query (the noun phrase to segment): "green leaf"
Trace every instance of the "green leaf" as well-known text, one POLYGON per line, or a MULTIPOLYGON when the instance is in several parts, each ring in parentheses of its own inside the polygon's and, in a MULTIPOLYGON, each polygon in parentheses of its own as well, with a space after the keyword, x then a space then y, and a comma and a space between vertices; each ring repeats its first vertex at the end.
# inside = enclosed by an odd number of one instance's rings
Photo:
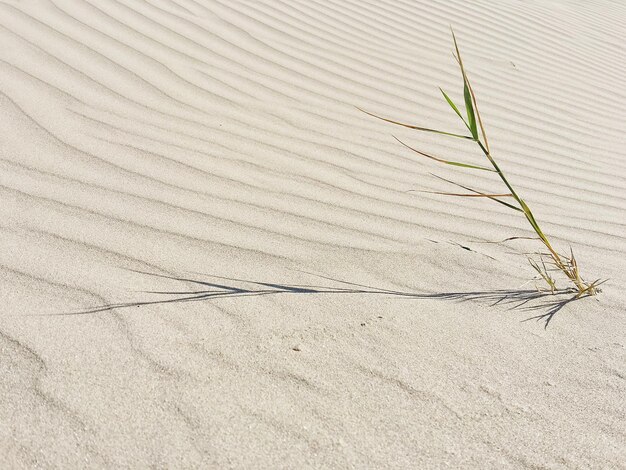
POLYGON ((468 119, 468 127, 472 135, 474 140, 478 140, 478 132, 476 120, 474 110, 471 93, 467 83, 467 79, 464 73, 464 95, 465 103, 467 111, 468 119))
POLYGON ((470 127, 462 115, 458 108, 442 88, 439 88, 444 97, 448 103, 455 112, 463 122, 467 128, 471 131, 470 127))
POLYGON ((460 67, 464 83, 464 97, 468 118, 468 126, 472 134, 473 140, 478 141, 478 132, 476 118, 474 109, 472 92, 466 72, 463 63, 454 31, 451 29, 456 53, 455 57, 460 67))

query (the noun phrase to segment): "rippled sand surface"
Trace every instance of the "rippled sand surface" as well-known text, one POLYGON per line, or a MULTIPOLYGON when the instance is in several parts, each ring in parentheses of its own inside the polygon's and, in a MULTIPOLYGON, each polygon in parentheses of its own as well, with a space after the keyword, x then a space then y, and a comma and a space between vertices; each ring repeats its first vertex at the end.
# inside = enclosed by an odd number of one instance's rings
POLYGON ((611 1, 313 0, 0 0, 0 468, 626 468, 626 383, 626 103, 624 50, 626 5, 611 1), (477 164, 484 163, 472 144, 395 127, 359 112, 355 106, 399 120, 460 132, 457 120, 440 95, 439 85, 460 101, 462 85, 451 51, 450 24, 455 28, 489 134, 493 152, 561 250, 572 246, 587 278, 609 278, 600 298, 567 303, 568 296, 538 296, 523 252, 539 249, 536 241, 518 240, 502 245, 483 242, 531 234, 523 217, 489 201, 413 192, 450 190, 430 172, 487 190, 501 190, 493 176, 438 166, 396 143, 391 134, 424 151, 477 164))

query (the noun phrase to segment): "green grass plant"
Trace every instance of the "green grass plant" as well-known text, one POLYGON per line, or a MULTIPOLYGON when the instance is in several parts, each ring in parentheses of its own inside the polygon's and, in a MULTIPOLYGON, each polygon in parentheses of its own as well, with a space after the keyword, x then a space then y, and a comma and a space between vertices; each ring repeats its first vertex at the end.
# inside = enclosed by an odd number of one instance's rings
POLYGON ((440 88, 443 97, 468 130, 470 135, 449 132, 403 123, 382 117, 360 109, 367 114, 393 124, 415 130, 439 134, 446 136, 470 140, 476 143, 489 165, 476 165, 439 158, 409 146, 395 137, 397 141, 415 153, 440 163, 472 170, 496 173, 506 188, 506 192, 490 193, 480 191, 444 178, 437 177, 470 193, 459 193, 427 191, 432 193, 455 197, 486 198, 502 205, 511 210, 522 213, 547 251, 538 252, 539 260, 529 257, 529 262, 553 293, 558 291, 553 273, 562 273, 570 284, 569 290, 575 292, 575 298, 595 295, 600 292, 599 286, 603 281, 599 279, 592 282, 585 281, 581 276, 577 262, 571 249, 569 255, 563 255, 556 250, 541 228, 529 206, 514 188, 492 154, 482 118, 478 108, 476 98, 461 57, 456 37, 452 31, 454 46, 454 56, 460 68, 464 85, 463 92, 466 115, 465 117, 459 108, 444 90, 440 88))

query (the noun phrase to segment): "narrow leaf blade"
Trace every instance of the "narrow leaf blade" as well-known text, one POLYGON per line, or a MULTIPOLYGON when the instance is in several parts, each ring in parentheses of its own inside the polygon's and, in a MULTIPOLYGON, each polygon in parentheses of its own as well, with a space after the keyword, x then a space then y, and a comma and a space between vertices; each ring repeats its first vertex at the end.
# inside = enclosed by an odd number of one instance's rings
POLYGON ((467 128, 471 131, 470 127, 462 115, 458 108, 448 95, 446 94, 444 90, 440 87, 439 89, 450 106, 455 112, 463 122, 467 128))
POLYGON ((401 144, 407 148, 418 154, 441 163, 456 166, 472 169, 476 169, 484 171, 495 172, 493 169, 485 167, 458 162, 446 160, 436 157, 416 149, 408 145, 396 137, 392 136, 396 140, 401 144))
MULTIPOLYGON (((478 108, 475 95, 466 73, 461 56, 454 30, 451 27, 451 31, 454 43, 456 55, 453 54, 459 65, 462 73, 465 87, 464 93, 466 104, 468 111, 468 119, 469 115, 470 106, 468 106, 468 100, 471 104, 473 101, 473 106, 471 106, 472 112, 475 116, 474 121, 474 127, 476 127, 476 117, 479 123, 485 146, 489 153, 489 145, 484 127, 478 108), (469 100, 467 99, 469 94, 469 100)), ((474 140, 478 141, 478 132, 476 128, 475 132, 471 129, 474 140)))
POLYGON ((478 140, 478 132, 472 97, 468 86, 467 79, 464 73, 464 94, 465 102, 468 118, 468 126, 474 140, 478 140))
MULTIPOLYGON (((481 192, 469 187, 460 184, 439 176, 433 175, 435 177, 449 183, 475 193, 480 194, 485 194, 481 192)), ((486 197, 507 207, 517 211, 523 212, 521 209, 507 202, 501 200, 497 198, 490 195, 486 195, 486 197)))
POLYGON ((438 130, 416 126, 388 119, 374 114, 357 107, 357 109, 371 116, 389 123, 416 130, 435 133, 460 138, 473 140, 473 136, 467 136, 438 130))
POLYGON ((453 193, 435 191, 417 190, 413 190, 413 191, 433 194, 462 197, 484 197, 492 199, 498 197, 511 197, 511 194, 489 194, 479 193, 475 194, 453 193))

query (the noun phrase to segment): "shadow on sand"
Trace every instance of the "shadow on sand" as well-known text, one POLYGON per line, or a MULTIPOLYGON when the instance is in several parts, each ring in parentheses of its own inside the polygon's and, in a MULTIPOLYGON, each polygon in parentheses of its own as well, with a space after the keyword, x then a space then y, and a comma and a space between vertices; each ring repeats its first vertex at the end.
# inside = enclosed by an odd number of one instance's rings
POLYGON ((463 302, 478 301, 487 303, 491 306, 504 306, 508 310, 519 310, 530 312, 531 316, 522 321, 543 321, 546 328, 557 313, 569 303, 576 299, 571 290, 563 290, 554 294, 531 289, 523 290, 501 290, 433 293, 415 293, 374 287, 307 273, 335 284, 335 286, 270 283, 211 275, 204 276, 216 282, 164 275, 140 271, 133 271, 141 274, 185 283, 193 287, 186 290, 156 291, 143 291, 156 296, 155 300, 107 304, 93 307, 81 311, 64 313, 59 315, 82 315, 112 310, 161 304, 205 301, 218 298, 260 296, 285 294, 324 295, 350 294, 395 296, 410 299, 436 299, 463 302))

